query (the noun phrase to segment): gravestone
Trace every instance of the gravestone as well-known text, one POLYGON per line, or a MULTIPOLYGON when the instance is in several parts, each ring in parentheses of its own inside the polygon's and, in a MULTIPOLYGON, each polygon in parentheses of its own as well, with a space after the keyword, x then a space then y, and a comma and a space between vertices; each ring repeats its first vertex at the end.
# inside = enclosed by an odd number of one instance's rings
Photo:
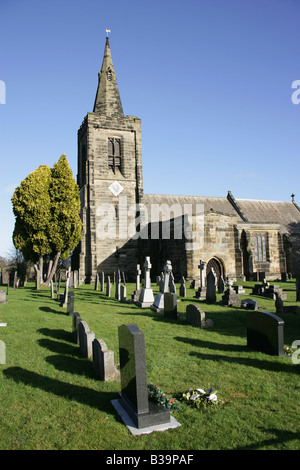
POLYGON ((51 279, 50 288, 50 294, 51 298, 54 298, 54 284, 52 280, 51 279))
POLYGON ((84 356, 88 358, 92 356, 92 343, 95 338, 95 333, 90 331, 90 330, 86 322, 81 320, 78 323, 79 345, 82 352, 84 356))
POLYGON ((185 278, 182 276, 180 285, 179 292, 180 297, 186 297, 186 293, 185 278))
POLYGON ((78 286, 79 279, 78 274, 78 270, 75 270, 73 274, 74 278, 74 288, 77 288, 78 286))
POLYGON ((75 294, 73 291, 69 293, 69 297, 67 307, 67 313, 69 316, 73 315, 74 310, 75 294))
POLYGON ((6 346, 4 341, 0 340, 0 364, 5 365, 6 363, 6 346))
POLYGON ((97 290, 98 290, 99 286, 99 275, 97 271, 95 278, 95 285, 94 289, 97 290))
POLYGON ((105 292, 104 291, 105 278, 104 273, 105 272, 101 271, 100 276, 100 288, 101 292, 105 292))
POLYGON ((220 276, 218 282, 218 292, 219 294, 223 294, 225 290, 225 284, 222 276, 220 276))
POLYGON ((176 294, 169 292, 167 292, 163 294, 164 298, 164 317, 167 318, 177 319, 177 298, 176 294))
POLYGON ((247 340, 247 344, 251 349, 271 355, 282 356, 284 355, 284 321, 279 317, 273 313, 261 311, 248 311, 246 315, 247 340))
POLYGON ((212 267, 207 276, 206 296, 206 302, 209 303, 215 303, 216 301, 216 277, 213 269, 212 267))
POLYGON ((120 273, 119 269, 118 269, 116 277, 115 288, 115 299, 119 301, 121 297, 120 288, 121 279, 120 278, 120 273))
POLYGON ((81 320, 82 321, 80 314, 78 312, 74 312, 72 318, 72 335, 74 342, 78 344, 79 346, 79 335, 78 324, 81 320))
POLYGON ((173 274, 174 273, 170 272, 169 281, 169 292, 175 294, 176 294, 176 288, 173 274))
POLYGON ((93 367, 97 375, 101 380, 106 381, 112 381, 119 380, 119 372, 116 367, 114 361, 114 352, 108 349, 105 342, 101 339, 94 339, 92 344, 93 358, 93 367))
MULTIPOLYGON (((200 278, 199 283, 198 290, 195 295, 195 297, 201 300, 205 300, 206 298, 207 290, 205 276, 206 262, 205 262, 202 260, 200 260, 200 265, 199 263, 198 267, 200 270, 200 278)), ((194 289, 196 286, 196 284, 194 284, 194 289)))
POLYGON ((171 261, 167 260, 164 266, 164 270, 163 275, 161 278, 162 283, 160 287, 160 291, 156 296, 153 305, 150 306, 151 310, 155 311, 156 312, 163 312, 164 310, 164 295, 169 289, 169 285, 170 275, 172 272, 172 268, 171 261))
POLYGON ((121 285, 120 288, 120 298, 121 302, 126 303, 126 285, 121 285))
POLYGON ((0 290, 0 304, 3 303, 8 303, 7 299, 6 298, 6 292, 4 290, 0 290))
POLYGON ((140 277, 141 273, 140 266, 138 263, 136 270, 136 288, 134 292, 131 297, 133 302, 137 302, 139 300, 140 292, 140 277))
POLYGON ((169 411, 149 401, 148 394, 146 367, 145 342, 144 335, 135 324, 120 325, 118 330, 119 338, 120 373, 121 381, 120 399, 112 401, 112 403, 122 418, 124 410, 129 415, 135 426, 139 429, 148 428, 148 427, 163 424, 169 424, 171 419, 169 411), (118 404, 122 408, 119 410, 118 404))
POLYGON ((205 324, 205 312, 198 306, 194 304, 188 304, 186 308, 186 321, 193 326, 203 328, 205 324))
POLYGON ((66 283, 64 293, 60 298, 61 302, 60 306, 61 305, 63 307, 67 307, 68 305, 68 301, 69 283, 69 277, 66 277, 66 283))
POLYGON ((233 288, 237 294, 245 294, 245 290, 243 286, 237 285, 238 286, 233 286, 233 288))
POLYGON ((228 279, 227 284, 228 284, 228 288, 227 289, 222 297, 222 299, 221 303, 224 305, 241 307, 241 300, 236 292, 233 288, 233 281, 230 279, 228 279))
POLYGON ((255 300, 251 299, 243 299, 241 302, 241 308, 248 310, 257 310, 258 308, 258 304, 255 300))
POLYGON ((146 257, 144 265, 145 275, 145 284, 141 291, 139 299, 137 303, 136 304, 140 307, 145 308, 149 307, 153 304, 154 300, 153 291, 151 287, 151 283, 150 272, 152 266, 150 262, 150 257, 146 257))
POLYGON ((275 294, 276 300, 275 299, 276 314, 279 315, 280 315, 284 313, 284 305, 281 297, 279 293, 276 292, 275 294))
POLYGON ((106 294, 109 298, 111 295, 111 287, 110 276, 107 277, 106 288, 106 294))

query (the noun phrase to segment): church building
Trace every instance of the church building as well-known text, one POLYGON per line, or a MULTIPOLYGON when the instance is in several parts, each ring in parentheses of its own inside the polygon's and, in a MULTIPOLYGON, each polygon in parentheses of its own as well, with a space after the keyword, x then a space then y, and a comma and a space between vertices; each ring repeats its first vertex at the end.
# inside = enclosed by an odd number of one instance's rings
POLYGON ((119 269, 125 273, 127 280, 134 280, 137 264, 143 269, 145 257, 150 255, 152 280, 162 271, 166 260, 171 260, 175 281, 183 276, 187 279, 199 279, 199 260, 205 261, 207 275, 212 267, 217 275, 237 280, 277 279, 288 274, 300 275, 299 261, 300 251, 300 209, 296 203, 293 194, 290 202, 236 199, 230 190, 225 197, 143 194, 143 182, 141 121, 138 117, 124 115, 111 54, 109 40, 107 36, 93 110, 86 115, 78 132, 78 167, 77 182, 80 188, 82 229, 82 240, 73 255, 72 262, 74 269, 80 269, 80 282, 90 283, 94 280, 97 272, 104 271, 105 275, 111 275, 119 269))

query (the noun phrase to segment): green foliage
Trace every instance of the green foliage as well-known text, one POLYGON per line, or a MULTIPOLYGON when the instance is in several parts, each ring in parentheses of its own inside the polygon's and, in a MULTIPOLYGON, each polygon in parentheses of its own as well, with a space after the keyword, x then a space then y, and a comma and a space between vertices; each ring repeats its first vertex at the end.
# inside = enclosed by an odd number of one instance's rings
POLYGON ((69 250, 74 250, 81 238, 80 202, 79 189, 74 180, 66 156, 62 155, 52 169, 45 165, 41 166, 26 177, 16 189, 12 198, 13 211, 16 218, 13 236, 13 241, 16 248, 23 252, 25 259, 35 262, 41 257, 47 255, 54 257, 57 253, 61 253, 61 257, 65 258, 69 257, 69 250))
POLYGON ((150 400, 163 407, 170 410, 171 411, 175 412, 179 410, 180 406, 179 402, 173 397, 163 392, 159 387, 159 386, 151 383, 149 384, 148 385, 148 395, 150 400))

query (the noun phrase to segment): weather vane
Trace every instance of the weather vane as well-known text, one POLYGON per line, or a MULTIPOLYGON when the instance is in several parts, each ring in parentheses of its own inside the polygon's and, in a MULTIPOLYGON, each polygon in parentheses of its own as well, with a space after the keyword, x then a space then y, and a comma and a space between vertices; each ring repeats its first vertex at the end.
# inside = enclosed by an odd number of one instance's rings
POLYGON ((108 33, 111 33, 111 30, 110 29, 106 29, 107 36, 108 38, 108 33))

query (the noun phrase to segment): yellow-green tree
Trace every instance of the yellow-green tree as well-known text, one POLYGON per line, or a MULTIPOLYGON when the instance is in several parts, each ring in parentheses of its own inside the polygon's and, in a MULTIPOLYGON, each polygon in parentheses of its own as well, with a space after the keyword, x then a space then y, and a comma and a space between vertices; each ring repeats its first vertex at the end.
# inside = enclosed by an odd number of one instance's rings
POLYGON ((39 279, 43 283, 42 274, 43 258, 48 255, 51 260, 51 268, 48 272, 47 278, 43 285, 49 285, 55 272, 59 258, 67 259, 70 251, 76 247, 81 238, 80 202, 79 189, 73 177, 66 155, 62 155, 57 163, 55 163, 52 169, 45 165, 41 166, 26 177, 16 189, 12 198, 13 211, 16 218, 13 239, 14 246, 23 253, 25 259, 33 262, 39 279))

